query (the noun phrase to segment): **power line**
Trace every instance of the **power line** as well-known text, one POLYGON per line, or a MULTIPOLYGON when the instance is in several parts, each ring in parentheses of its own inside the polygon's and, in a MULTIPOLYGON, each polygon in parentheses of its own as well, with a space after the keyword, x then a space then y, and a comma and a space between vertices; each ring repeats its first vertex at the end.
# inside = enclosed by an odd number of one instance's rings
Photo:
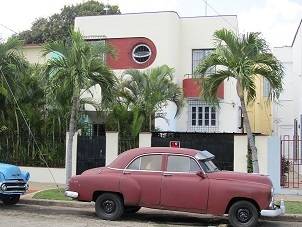
MULTIPOLYGON (((218 15, 221 15, 214 7, 209 4, 207 0, 201 0, 205 3, 206 7, 205 5, 206 9, 206 14, 207 12, 207 7, 208 7, 218 15)), ((236 27, 227 20, 222 16, 220 17, 218 18, 220 18, 225 22, 231 26, 236 32, 238 28, 236 27)))
POLYGON ((16 32, 16 31, 12 29, 7 26, 0 23, 0 27, 1 26, 10 31, 14 33, 14 34, 18 34, 18 32, 16 32))

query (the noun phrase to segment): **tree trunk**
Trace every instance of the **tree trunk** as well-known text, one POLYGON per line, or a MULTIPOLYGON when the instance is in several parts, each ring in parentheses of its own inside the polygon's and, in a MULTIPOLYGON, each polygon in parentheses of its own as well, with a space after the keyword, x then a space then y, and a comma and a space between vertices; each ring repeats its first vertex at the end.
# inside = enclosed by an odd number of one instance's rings
POLYGON ((152 130, 152 116, 150 113, 149 118, 149 132, 153 131, 152 130))
POLYGON ((241 88, 240 83, 241 82, 237 81, 237 93, 239 97, 241 105, 243 117, 243 121, 245 129, 247 134, 249 147, 250 147, 252 154, 253 172, 255 173, 259 173, 259 167, 257 155, 257 149, 255 145, 255 141, 253 135, 250 124, 246 107, 245 103, 244 96, 243 92, 241 88))
POLYGON ((80 99, 78 96, 74 96, 72 99, 72 106, 70 119, 69 124, 69 134, 67 146, 66 165, 66 184, 68 184, 70 177, 71 179, 72 173, 72 150, 73 138, 75 133, 76 127, 76 120, 77 114, 79 109, 80 99))

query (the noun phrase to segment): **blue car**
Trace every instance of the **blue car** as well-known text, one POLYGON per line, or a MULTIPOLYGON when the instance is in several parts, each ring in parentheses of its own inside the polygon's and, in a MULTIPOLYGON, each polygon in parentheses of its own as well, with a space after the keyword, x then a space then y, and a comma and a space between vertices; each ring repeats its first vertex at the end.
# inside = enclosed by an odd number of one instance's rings
POLYGON ((20 195, 24 194, 28 189, 29 188, 28 183, 29 177, 30 179, 30 174, 27 172, 21 171, 19 167, 13 165, 0 163, 0 200, 2 200, 5 205, 12 205, 17 204, 20 198, 20 195))

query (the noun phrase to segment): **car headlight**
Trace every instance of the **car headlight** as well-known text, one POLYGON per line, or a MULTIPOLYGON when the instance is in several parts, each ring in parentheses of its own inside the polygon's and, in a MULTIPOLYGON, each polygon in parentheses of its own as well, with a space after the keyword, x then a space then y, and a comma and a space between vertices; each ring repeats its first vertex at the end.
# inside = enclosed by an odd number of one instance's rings
POLYGON ((0 188, 1 190, 2 191, 4 192, 8 189, 7 188, 6 184, 2 184, 0 188))
POLYGON ((275 205, 274 204, 274 189, 272 186, 271 191, 271 201, 269 207, 273 209, 275 205))

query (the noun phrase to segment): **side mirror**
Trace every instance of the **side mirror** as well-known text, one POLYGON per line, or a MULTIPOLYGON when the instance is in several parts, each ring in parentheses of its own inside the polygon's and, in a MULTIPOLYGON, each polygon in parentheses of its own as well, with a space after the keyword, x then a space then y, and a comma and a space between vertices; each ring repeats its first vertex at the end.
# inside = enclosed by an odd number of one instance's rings
POLYGON ((206 178, 206 174, 202 171, 199 171, 195 174, 197 174, 197 176, 202 177, 200 178, 204 179, 206 178))

